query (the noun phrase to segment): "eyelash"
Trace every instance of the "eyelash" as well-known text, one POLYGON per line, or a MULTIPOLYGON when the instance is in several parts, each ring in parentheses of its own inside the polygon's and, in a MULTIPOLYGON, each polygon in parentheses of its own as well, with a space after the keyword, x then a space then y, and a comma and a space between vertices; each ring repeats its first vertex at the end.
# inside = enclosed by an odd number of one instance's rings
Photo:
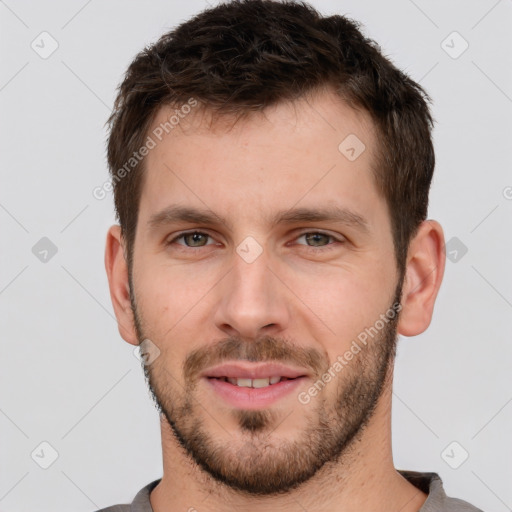
MULTIPOLYGON (((171 240, 166 243, 167 247, 173 244, 178 240, 186 236, 196 234, 205 235, 211 239, 213 239, 213 237, 207 233, 195 230, 191 230, 193 231, 182 232, 175 237, 171 240)), ((326 236, 332 240, 340 244, 345 244, 345 239, 339 239, 330 234, 319 231, 305 231, 297 235, 296 239, 300 238, 305 235, 311 234, 312 235, 318 234, 326 236)), ((328 243, 327 245, 318 247, 313 246, 303 245, 304 248, 313 252, 317 252, 320 251, 325 252, 334 249, 337 244, 335 243, 328 243)), ((203 248, 208 246, 191 247, 181 244, 177 244, 182 248, 179 249, 185 251, 189 250, 195 250, 203 248)))

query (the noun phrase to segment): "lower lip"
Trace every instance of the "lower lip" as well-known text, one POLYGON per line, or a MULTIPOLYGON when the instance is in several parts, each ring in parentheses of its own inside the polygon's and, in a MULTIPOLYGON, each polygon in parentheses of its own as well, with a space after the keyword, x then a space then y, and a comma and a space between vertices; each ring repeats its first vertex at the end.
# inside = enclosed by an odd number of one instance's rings
POLYGON ((237 408, 244 409, 258 409, 270 406, 286 396, 297 390, 303 383, 306 377, 300 377, 287 380, 261 388, 240 387, 219 379, 213 378, 206 378, 207 383, 212 387, 215 392, 231 405, 237 408))

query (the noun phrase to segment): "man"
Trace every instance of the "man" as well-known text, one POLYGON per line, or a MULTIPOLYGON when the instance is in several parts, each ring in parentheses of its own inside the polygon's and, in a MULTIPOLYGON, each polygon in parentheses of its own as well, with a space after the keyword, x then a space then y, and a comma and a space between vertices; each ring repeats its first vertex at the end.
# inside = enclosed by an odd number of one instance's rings
POLYGON ((428 99, 423 90, 382 56, 376 44, 362 36, 355 23, 341 16, 322 17, 305 3, 249 0, 219 4, 184 23, 135 57, 121 85, 110 122, 108 157, 119 224, 108 230, 105 261, 110 291, 122 338, 141 347, 143 368, 161 417, 164 476, 141 489, 132 504, 103 510, 220 512, 225 511, 476 511, 468 502, 447 497, 438 474, 395 470, 391 450, 391 395, 397 335, 414 336, 428 328, 444 270, 444 240, 442 226, 426 217, 434 160, 428 99))

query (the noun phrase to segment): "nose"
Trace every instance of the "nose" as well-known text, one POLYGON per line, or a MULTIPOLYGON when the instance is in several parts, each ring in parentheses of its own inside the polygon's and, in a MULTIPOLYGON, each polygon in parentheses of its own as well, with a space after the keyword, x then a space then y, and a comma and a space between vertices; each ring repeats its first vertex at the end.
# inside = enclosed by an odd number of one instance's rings
POLYGON ((287 298, 287 288, 278 277, 276 270, 270 268, 268 255, 264 251, 254 261, 248 262, 235 253, 233 257, 233 267, 223 280, 217 291, 219 296, 218 305, 215 315, 215 323, 218 328, 230 336, 237 336, 250 339, 255 339, 259 336, 277 334, 287 329, 289 325, 289 297, 287 298))

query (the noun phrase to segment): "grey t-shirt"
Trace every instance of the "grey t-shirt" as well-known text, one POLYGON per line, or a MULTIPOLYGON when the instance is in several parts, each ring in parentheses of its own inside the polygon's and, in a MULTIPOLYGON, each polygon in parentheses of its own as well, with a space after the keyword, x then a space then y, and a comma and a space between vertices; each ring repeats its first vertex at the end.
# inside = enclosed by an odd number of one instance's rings
MULTIPOLYGON (((419 512, 483 512, 483 511, 460 499, 447 497, 443 488, 442 482, 438 474, 425 472, 417 472, 402 470, 397 470, 401 475, 420 490, 428 494, 428 497, 419 512)), ((131 504, 117 505, 102 509, 96 512, 154 512, 151 506, 149 497, 152 490, 160 482, 160 478, 147 485, 138 492, 131 504)))

